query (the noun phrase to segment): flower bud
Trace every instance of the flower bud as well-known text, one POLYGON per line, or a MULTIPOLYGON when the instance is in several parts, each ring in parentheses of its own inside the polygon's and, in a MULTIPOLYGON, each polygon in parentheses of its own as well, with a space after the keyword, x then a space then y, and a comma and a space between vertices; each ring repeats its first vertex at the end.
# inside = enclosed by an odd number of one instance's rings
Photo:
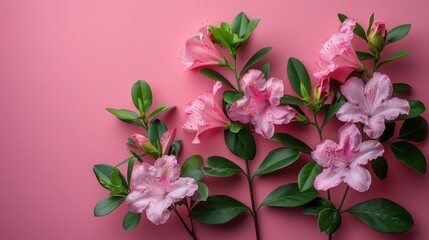
POLYGON ((379 54, 383 49, 385 45, 386 36, 387 31, 383 22, 377 22, 373 24, 373 25, 368 36, 368 45, 371 52, 374 53, 376 60, 380 59, 379 58, 379 54))

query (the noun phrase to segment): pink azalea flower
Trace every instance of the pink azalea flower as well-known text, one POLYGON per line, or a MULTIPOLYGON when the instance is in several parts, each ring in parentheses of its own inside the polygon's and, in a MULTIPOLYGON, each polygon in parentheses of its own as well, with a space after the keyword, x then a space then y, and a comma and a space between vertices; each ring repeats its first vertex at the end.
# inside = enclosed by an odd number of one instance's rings
POLYGON ((322 76, 322 77, 318 79, 318 81, 316 85, 318 95, 318 99, 321 99, 329 93, 330 85, 330 77, 328 76, 322 76))
POLYGON ((339 144, 331 140, 326 140, 316 146, 316 149, 311 153, 312 157, 317 163, 323 167, 323 171, 315 178, 314 187, 318 190, 327 190, 336 186, 343 182, 347 184, 356 191, 363 192, 368 190, 371 183, 371 175, 364 167, 369 161, 383 155, 384 151, 382 144, 374 140, 371 140, 362 142, 362 136, 355 124, 347 123, 338 130, 339 144))
POLYGON ((210 38, 209 28, 208 23, 204 23, 199 32, 199 39, 193 37, 187 40, 185 48, 182 53, 182 61, 185 66, 185 71, 191 70, 198 67, 205 66, 214 65, 218 65, 224 62, 225 59, 210 38))
POLYGON ((287 124, 295 117, 296 113, 294 109, 287 105, 280 105, 280 100, 284 93, 284 88, 283 81, 275 78, 271 78, 266 82, 262 71, 251 69, 244 75, 240 81, 240 84, 244 92, 244 97, 233 104, 231 106, 228 111, 228 114, 231 119, 243 123, 251 123, 255 125, 255 131, 268 139, 272 137, 275 129, 274 124, 287 124))
POLYGON ((342 94, 347 98, 348 102, 343 105, 339 110, 336 115, 339 120, 345 122, 360 122, 365 125, 364 132, 371 138, 377 138, 384 132, 385 126, 385 120, 394 120, 399 114, 408 114, 410 109, 409 103, 405 100, 394 97, 392 97, 393 86, 388 76, 380 73, 376 72, 364 87, 364 85, 361 79, 354 77, 348 80, 341 88, 342 94))
MULTIPOLYGON (((160 139, 160 142, 162 149, 161 155, 167 154, 169 149, 171 145, 174 140, 176 132, 176 129, 170 129, 172 130, 168 130, 164 133, 162 135, 160 139)), ((141 148, 144 145, 152 145, 146 137, 140 134, 133 134, 131 137, 134 142, 141 148)))
POLYGON ((200 143, 199 136, 206 131, 211 129, 220 128, 225 128, 230 125, 230 122, 223 112, 221 105, 222 100, 221 98, 222 96, 216 93, 222 86, 221 82, 216 82, 213 87, 213 91, 207 91, 196 99, 186 105, 185 109, 186 117, 186 121, 183 127, 185 131, 192 132, 196 132, 196 135, 192 143, 196 144, 200 143))
POLYGON ((155 162, 154 166, 144 163, 135 167, 132 174, 131 185, 132 192, 126 197, 126 203, 130 208, 131 211, 139 213, 146 211, 147 218, 156 225, 163 224, 167 221, 170 215, 170 211, 168 209, 172 204, 181 200, 187 196, 192 196, 198 188, 196 181, 192 178, 186 177, 179 177, 181 169, 177 162, 176 157, 164 155, 155 162))
MULTIPOLYGON (((320 51, 320 55, 319 70, 312 75, 319 79, 318 86, 323 84, 327 87, 329 93, 329 78, 336 70, 341 69, 346 69, 351 71, 357 69, 359 69, 363 67, 362 63, 360 62, 352 45, 351 42, 353 38, 353 31, 356 25, 356 21, 349 18, 344 21, 340 27, 339 32, 332 35, 322 46, 320 51)), ((319 95, 319 98, 323 97, 323 95, 319 95)))

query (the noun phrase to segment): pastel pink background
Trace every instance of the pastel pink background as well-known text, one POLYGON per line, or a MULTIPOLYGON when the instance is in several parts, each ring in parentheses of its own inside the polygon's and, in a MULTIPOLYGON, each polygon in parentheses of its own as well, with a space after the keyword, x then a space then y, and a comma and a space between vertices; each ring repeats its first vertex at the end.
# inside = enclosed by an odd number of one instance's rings
MULTIPOLYGON (((429 101, 427 77, 429 35, 426 20, 428 5, 423 1, 340 1, 202 1, 149 1, 75 0, 71 1, 43 0, 38 1, 2 0, 0 4, 0 107, 2 114, 0 128, 1 170, 0 239, 60 239, 64 240, 87 239, 189 239, 175 215, 163 226, 156 226, 144 219, 136 229, 130 232, 122 231, 121 222, 126 210, 125 205, 107 217, 97 218, 93 216, 93 206, 108 193, 98 185, 91 168, 96 163, 116 164, 129 156, 125 142, 128 136, 140 129, 122 123, 105 111, 106 107, 133 108, 130 96, 130 87, 137 79, 145 79, 151 84, 155 97, 155 105, 163 102, 177 106, 176 110, 164 118, 170 128, 179 128, 178 135, 185 143, 181 161, 187 156, 198 153, 205 157, 220 154, 244 164, 227 152, 221 132, 203 136, 201 145, 190 145, 193 136, 182 131, 183 109, 187 102, 212 86, 212 82, 194 72, 183 72, 179 58, 186 39, 195 35, 201 23, 207 20, 214 24, 231 20, 242 9, 251 17, 263 19, 239 59, 246 59, 255 51, 266 46, 275 47, 266 59, 272 64, 272 75, 287 80, 285 67, 288 57, 293 56, 302 60, 310 71, 314 68, 321 42, 337 31, 339 24, 335 13, 342 12, 355 18, 365 26, 371 13, 376 11, 376 19, 385 21, 388 28, 405 23, 412 23, 412 33, 405 39, 388 47, 384 56, 406 49, 411 51, 410 57, 385 66, 381 70, 389 75, 393 82, 407 82, 415 88, 407 98, 429 101)), ((429 178, 425 175, 418 174, 393 158, 388 149, 389 171, 387 179, 383 182, 374 177, 371 189, 363 195, 351 190, 345 204, 345 208, 370 198, 383 197, 388 198, 406 207, 414 217, 415 227, 410 232, 400 235, 381 234, 370 229, 358 220, 344 213, 342 228, 333 235, 335 239, 359 240, 366 239, 390 240, 409 239, 423 240, 429 238, 428 218, 429 178)), ((315 217, 302 215, 302 209, 263 208, 259 213, 263 239, 327 239, 318 229, 315 217)), ((255 239, 251 217, 247 214, 224 226, 197 225, 199 239, 255 239)), ((279 185, 296 181, 298 170, 311 159, 305 156, 292 166, 278 173, 256 179, 256 200, 259 204, 266 195, 279 185)), ((228 194, 249 204, 247 186, 244 178, 236 177, 231 179, 205 178, 212 194, 228 194)), ((279 128, 307 141, 313 148, 317 143, 315 128, 289 126, 279 128)), ((269 150, 281 145, 257 137, 258 144, 257 159, 251 164, 254 171, 269 150)), ((332 122, 325 133, 326 137, 336 138, 337 123, 332 122)), ((338 204, 343 187, 334 190, 334 201, 338 204)), ((427 142, 419 145, 428 157, 427 142)), ((292 93, 289 83, 285 81, 287 92, 292 93)))

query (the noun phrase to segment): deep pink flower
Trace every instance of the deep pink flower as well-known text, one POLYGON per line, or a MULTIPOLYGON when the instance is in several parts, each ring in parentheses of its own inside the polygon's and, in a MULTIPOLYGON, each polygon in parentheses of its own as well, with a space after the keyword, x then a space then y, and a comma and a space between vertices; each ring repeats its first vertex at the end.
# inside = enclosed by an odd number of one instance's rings
POLYGON ((205 66, 214 65, 218 65, 224 62, 225 59, 210 38, 209 28, 208 23, 204 23, 199 31, 199 39, 194 37, 187 40, 185 48, 182 53, 182 61, 185 66, 185 71, 191 70, 198 67, 205 66))
POLYGON ((155 162, 154 166, 144 163, 135 167, 132 174, 131 185, 132 192, 126 197, 126 202, 131 211, 140 213, 146 211, 147 218, 156 225, 163 224, 167 221, 170 215, 170 211, 168 209, 172 204, 181 200, 187 196, 192 196, 198 188, 196 181, 192 178, 186 177, 179 177, 181 169, 177 162, 176 157, 164 155, 155 162))
POLYGON ((387 37, 387 31, 384 23, 382 22, 377 22, 375 23, 374 23, 367 38, 368 38, 368 45, 370 50, 374 53, 377 58, 379 57, 379 54, 383 49, 385 45, 386 35, 387 37))
POLYGON ((347 123, 338 130, 339 144, 331 140, 325 140, 317 146, 311 155, 316 162, 323 167, 323 171, 315 178, 314 187, 318 190, 327 190, 336 186, 343 182, 347 184, 356 191, 363 192, 368 190, 371 183, 371 175, 364 167, 369 161, 383 155, 384 151, 382 144, 374 140, 371 140, 362 142, 362 136, 355 124, 347 123))
POLYGON ((274 124, 287 124, 295 117, 296 113, 294 109, 287 105, 280 105, 280 100, 284 93, 284 88, 283 81, 275 78, 271 78, 266 82, 262 71, 251 69, 244 75, 240 81, 240 84, 244 92, 244 97, 232 104, 228 112, 228 114, 232 120, 241 122, 242 123, 251 123, 255 125, 255 131, 268 139, 272 137, 275 129, 274 124))
MULTIPOLYGON (((174 140, 176 132, 176 129, 170 129, 172 130, 168 130, 164 133, 162 135, 160 139, 160 142, 162 149, 160 156, 161 155, 167 154, 169 149, 171 145, 174 140)), ((140 134, 133 134, 131 137, 133 141, 137 144, 138 147, 142 148, 143 145, 149 145, 153 146, 146 137, 140 134)))
POLYGON ((408 114, 410 109, 409 103, 405 100, 394 97, 392 97, 393 86, 388 76, 380 73, 376 72, 364 87, 364 85, 361 79, 354 77, 348 80, 341 88, 341 93, 347 98, 348 102, 343 105, 339 110, 336 115, 339 120, 345 122, 360 122, 364 124, 364 132, 371 138, 377 138, 384 132, 385 126, 385 120, 394 120, 399 114, 408 114))
POLYGON ((317 83, 316 86, 318 95, 318 99, 321 99, 329 93, 330 85, 330 77, 328 76, 323 76, 319 78, 317 83))
POLYGON ((217 92, 222 86, 221 82, 216 82, 213 87, 213 91, 206 91, 202 96, 201 94, 198 98, 187 104, 185 108, 186 117, 186 121, 183 127, 186 131, 191 132, 196 132, 196 135, 192 143, 196 144, 200 143, 199 136, 206 131, 211 129, 218 128, 225 128, 230 125, 230 122, 224 113, 221 106, 222 102, 222 97, 220 94, 216 94, 217 92))
POLYGON ((135 142, 137 146, 141 147, 144 144, 150 144, 149 140, 144 136, 140 134, 133 134, 131 137, 134 142, 135 142))

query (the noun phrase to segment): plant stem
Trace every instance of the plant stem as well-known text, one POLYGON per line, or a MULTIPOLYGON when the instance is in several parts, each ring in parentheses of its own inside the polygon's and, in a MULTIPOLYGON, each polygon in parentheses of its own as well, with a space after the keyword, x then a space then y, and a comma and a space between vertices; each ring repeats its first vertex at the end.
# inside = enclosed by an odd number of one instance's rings
POLYGON ((234 54, 233 56, 232 54, 233 62, 233 66, 231 70, 234 72, 234 76, 236 81, 237 87, 239 92, 242 92, 241 85, 240 87, 239 77, 237 73, 237 67, 236 54, 234 54))
POLYGON ((349 186, 347 186, 342 198, 339 206, 338 211, 341 211, 343 204, 349 189, 349 186))
POLYGON ((188 233, 189 233, 193 240, 197 240, 196 235, 195 237, 194 231, 189 228, 182 217, 181 216, 180 214, 174 206, 171 207, 171 208, 176 214, 183 225, 186 229, 188 233))
POLYGON ((245 160, 246 168, 246 175, 248 182, 249 189, 251 201, 252 208, 251 211, 252 216, 254 220, 254 222, 256 238, 258 240, 260 239, 259 227, 257 215, 257 210, 255 204, 253 186, 253 180, 250 173, 249 165, 249 161, 247 160, 245 160))

